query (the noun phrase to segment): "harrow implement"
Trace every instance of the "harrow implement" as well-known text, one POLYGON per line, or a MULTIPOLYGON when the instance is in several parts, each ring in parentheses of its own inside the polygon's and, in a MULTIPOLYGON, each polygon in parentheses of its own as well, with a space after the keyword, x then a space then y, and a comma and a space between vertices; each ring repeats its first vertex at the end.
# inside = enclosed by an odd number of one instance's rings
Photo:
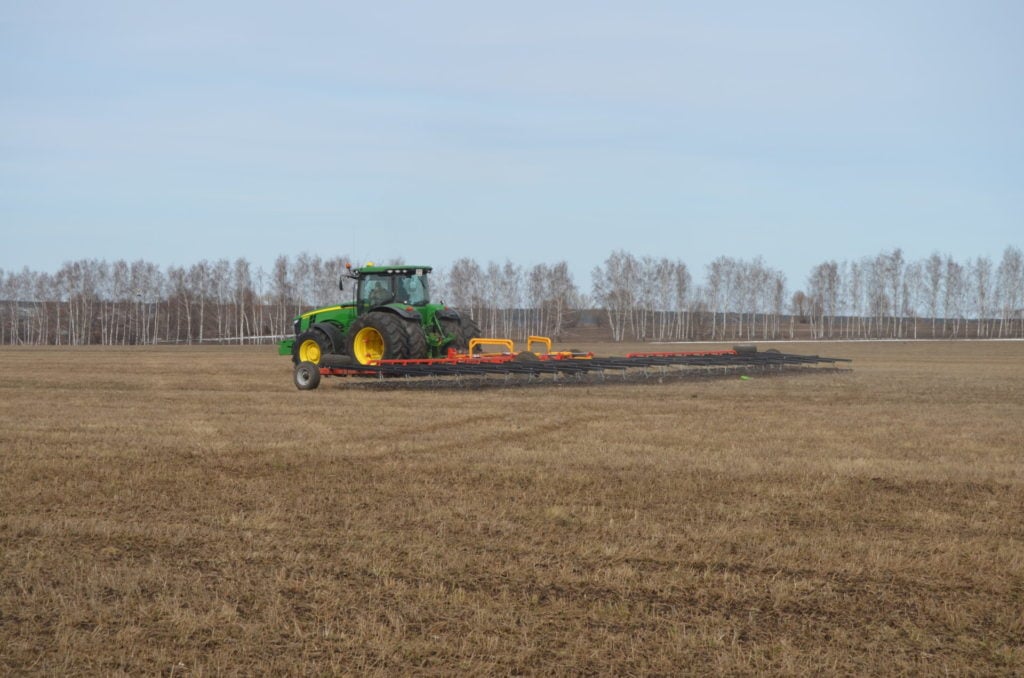
POLYGON ((482 378, 502 376, 508 379, 522 374, 529 378, 549 377, 553 380, 594 376, 601 380, 618 376, 625 377, 631 374, 664 376, 670 374, 727 374, 737 370, 752 371, 780 371, 784 369, 825 365, 836 367, 837 363, 851 362, 847 359, 782 353, 772 349, 760 353, 754 346, 740 345, 728 350, 685 352, 656 352, 630 353, 622 357, 597 357, 588 352, 551 352, 551 340, 544 337, 530 337, 525 351, 515 352, 510 339, 473 339, 468 353, 451 352, 444 358, 390 360, 377 360, 365 365, 355 364, 346 356, 327 356, 319 366, 309 362, 300 362, 294 369, 294 384, 301 390, 317 389, 322 377, 416 378, 477 377, 482 378), (499 353, 476 352, 477 346, 498 345, 508 349, 499 353), (545 353, 530 350, 536 342, 546 346, 545 353))

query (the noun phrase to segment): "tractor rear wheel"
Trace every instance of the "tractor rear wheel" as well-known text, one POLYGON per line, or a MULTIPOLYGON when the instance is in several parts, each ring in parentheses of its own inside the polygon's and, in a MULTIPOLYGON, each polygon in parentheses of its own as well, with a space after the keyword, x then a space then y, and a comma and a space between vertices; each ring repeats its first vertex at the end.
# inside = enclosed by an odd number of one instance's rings
POLYGON ((404 320, 396 315, 387 312, 375 311, 362 316, 353 323, 349 331, 349 355, 358 363, 364 365, 376 360, 403 359, 409 358, 409 339, 404 320))
POLYGON ((332 344, 330 338, 322 331, 314 329, 302 333, 296 339, 293 346, 292 357, 293 363, 297 365, 302 362, 308 362, 318 366, 324 356, 332 352, 332 344))
POLYGON ((471 339, 477 338, 482 336, 481 330, 476 322, 468 316, 465 316, 460 319, 459 327, 460 337, 460 341, 468 350, 471 339))
POLYGON ((446 334, 454 335, 454 339, 448 347, 453 347, 460 351, 468 351, 470 340, 481 336, 481 332, 479 327, 476 322, 467 316, 461 316, 459 320, 449 319, 445 319, 441 321, 442 326, 446 334))
POLYGON ((405 321, 408 338, 408 357, 414 359, 423 359, 428 357, 428 348, 426 335, 421 323, 418 319, 405 321))

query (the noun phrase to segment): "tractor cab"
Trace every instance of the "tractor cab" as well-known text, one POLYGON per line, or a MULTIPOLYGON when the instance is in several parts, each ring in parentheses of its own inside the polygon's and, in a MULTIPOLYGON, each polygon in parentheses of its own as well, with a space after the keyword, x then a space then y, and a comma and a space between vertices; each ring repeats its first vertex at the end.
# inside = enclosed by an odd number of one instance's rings
POLYGON ((408 306, 421 307, 428 305, 430 301, 428 281, 429 267, 420 267, 400 266, 388 267, 366 266, 354 273, 357 282, 356 297, 357 314, 361 315, 374 308, 388 304, 400 304, 408 306))

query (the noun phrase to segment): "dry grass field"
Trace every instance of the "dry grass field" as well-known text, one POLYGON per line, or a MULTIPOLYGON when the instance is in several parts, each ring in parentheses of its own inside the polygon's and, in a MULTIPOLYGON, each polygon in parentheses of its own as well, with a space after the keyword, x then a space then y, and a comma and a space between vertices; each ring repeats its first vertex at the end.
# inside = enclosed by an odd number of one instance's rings
MULTIPOLYGON (((787 344, 781 350, 854 358, 853 371, 709 380, 490 388, 408 388, 329 378, 316 391, 298 392, 291 383, 290 362, 263 348, 0 349, 0 675, 438 675, 900 674, 1019 675, 1024 673, 1024 344, 1018 343, 787 344)), ((594 348, 602 355, 621 354, 631 347, 606 345, 594 348)))

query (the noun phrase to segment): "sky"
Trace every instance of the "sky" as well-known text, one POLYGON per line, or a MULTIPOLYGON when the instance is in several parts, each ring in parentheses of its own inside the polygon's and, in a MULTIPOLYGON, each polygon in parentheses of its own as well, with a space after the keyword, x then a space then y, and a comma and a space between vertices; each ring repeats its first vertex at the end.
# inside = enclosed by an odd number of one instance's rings
POLYGON ((798 289, 813 266, 828 259, 851 260, 899 247, 910 260, 938 252, 964 260, 1024 245, 1024 2, 975 0, 820 2, 476 2, 208 2, 0 0, 0 269, 54 271, 64 262, 83 258, 145 260, 165 266, 240 256, 268 270, 277 256, 303 253, 446 266, 460 257, 524 265, 568 261, 580 288, 589 290, 591 270, 615 250, 685 261, 698 279, 717 256, 764 259, 798 289))

